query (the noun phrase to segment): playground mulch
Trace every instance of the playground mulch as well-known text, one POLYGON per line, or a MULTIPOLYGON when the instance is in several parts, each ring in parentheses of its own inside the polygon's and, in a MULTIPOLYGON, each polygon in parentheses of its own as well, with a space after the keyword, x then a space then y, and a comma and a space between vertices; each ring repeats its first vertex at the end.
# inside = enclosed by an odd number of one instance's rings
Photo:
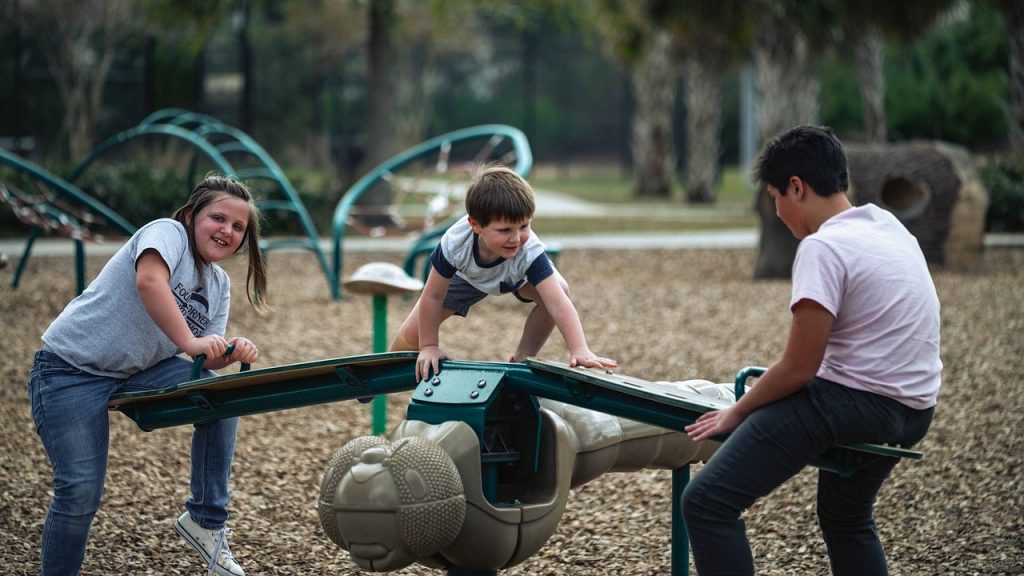
MULTIPOLYGON (((932 431, 920 446, 925 460, 901 463, 879 496, 875 514, 893 574, 1024 574, 1024 386, 1020 374, 1024 348, 1024 249, 990 249, 975 272, 936 271, 934 275, 942 303, 944 384, 932 431)), ((618 251, 565 250, 558 265, 571 284, 592 350, 619 360, 619 372, 652 380, 702 378, 727 383, 743 365, 770 363, 784 346, 788 324, 788 281, 751 281, 753 250, 618 251)), ((370 433, 369 406, 344 402, 246 417, 240 429, 233 478, 231 547, 249 575, 361 574, 345 553, 325 537, 316 517, 316 499, 327 461, 348 440, 370 433)), ((71 258, 34 258, 19 290, 10 290, 11 266, 0 272, 0 573, 16 575, 37 574, 39 538, 50 489, 50 470, 34 429, 26 395, 26 378, 39 335, 73 294, 71 258)), ((206 569, 171 529, 188 493, 189 426, 142 432, 127 417, 111 413, 111 447, 104 503, 94 522, 83 574, 195 574, 206 569)), ((669 471, 607 474, 573 491, 558 531, 536 556, 502 574, 649 575, 670 573, 669 471)), ((309 254, 270 254, 272 313, 256 315, 237 291, 230 333, 248 336, 261 347, 260 367, 367 353, 371 348, 371 304, 364 296, 331 301, 323 275, 309 254)), ((828 574, 828 562, 815 521, 815 470, 809 468, 749 510, 745 517, 760 575, 828 574)), ((502 361, 513 350, 528 309, 511 298, 491 298, 475 308, 469 318, 445 323, 441 340, 454 357, 502 361)), ((391 298, 388 328, 393 335, 413 301, 391 298)), ((398 261, 398 254, 347 255, 347 271, 370 260, 398 261)), ((565 360, 565 347, 556 334, 542 353, 546 359, 565 360)), ((390 426, 400 422, 407 396, 391 397, 390 426)), ((228 264, 238 290, 245 284, 240 262, 228 264)), ((440 572, 414 565, 397 574, 435 574, 440 572)), ((95 274, 104 259, 92 258, 88 269, 95 274)))

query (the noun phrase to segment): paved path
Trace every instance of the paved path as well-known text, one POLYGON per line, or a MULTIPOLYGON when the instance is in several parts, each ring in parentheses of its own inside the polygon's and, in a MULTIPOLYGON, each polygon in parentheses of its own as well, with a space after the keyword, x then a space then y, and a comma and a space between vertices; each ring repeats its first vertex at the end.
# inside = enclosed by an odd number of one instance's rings
MULTIPOLYGON (((736 248, 757 246, 757 231, 753 229, 735 229, 737 230, 701 231, 689 233, 622 233, 571 235, 544 235, 543 240, 548 244, 569 248, 644 249, 667 248, 736 248)), ((412 238, 372 238, 358 237, 346 239, 345 250, 355 252, 383 251, 404 253, 412 246, 412 238)), ((31 254, 38 257, 72 255, 74 244, 70 239, 62 237, 48 237, 37 240, 31 254)), ((24 238, 0 239, 0 253, 6 253, 11 260, 19 258, 24 248, 24 238)), ((100 243, 87 243, 86 255, 112 255, 124 242, 119 240, 100 243)), ((325 238, 321 240, 321 248, 329 254, 332 249, 331 239, 325 238)))
MULTIPOLYGON (((696 230, 692 232, 626 232, 561 235, 545 234, 542 238, 548 244, 556 244, 564 248, 644 249, 731 248, 753 248, 757 246, 759 231, 755 228, 717 230, 696 230)), ((548 190, 536 190, 537 214, 543 216, 591 218, 605 216, 612 212, 616 215, 654 215, 665 210, 665 206, 625 205, 602 205, 548 190)), ((345 250, 356 252, 376 251, 405 253, 413 243, 413 238, 377 238, 353 237, 345 240, 345 250)), ((74 242, 64 237, 45 237, 37 240, 33 248, 33 256, 72 255, 74 242)), ((1024 234, 986 234, 985 245, 989 247, 1024 246, 1024 234)), ((0 238, 0 251, 13 261, 19 258, 24 248, 24 238, 0 238)), ((85 248, 88 255, 111 255, 122 245, 121 240, 90 244, 85 248)), ((329 255, 333 248, 330 239, 325 237, 320 242, 325 253, 329 255)), ((713 213, 715 208, 693 210, 696 214, 713 213)))

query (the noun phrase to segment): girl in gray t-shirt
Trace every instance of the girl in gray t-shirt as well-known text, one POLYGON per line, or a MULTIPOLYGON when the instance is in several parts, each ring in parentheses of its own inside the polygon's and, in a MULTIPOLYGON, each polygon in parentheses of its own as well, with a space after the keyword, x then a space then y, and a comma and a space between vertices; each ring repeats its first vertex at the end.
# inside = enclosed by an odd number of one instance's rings
MULTIPOLYGON (((242 337, 225 338, 230 302, 230 279, 217 263, 248 247, 247 295, 256 309, 265 309, 266 274, 259 248, 259 214, 249 190, 242 184, 221 176, 209 176, 196 186, 186 203, 169 219, 158 219, 137 230, 81 295, 73 299, 42 335, 43 347, 37 352, 29 378, 29 393, 34 421, 54 472, 53 496, 44 523, 41 546, 41 574, 78 574, 83 560, 92 519, 98 509, 103 490, 109 444, 107 405, 112 393, 162 388, 189 380, 192 362, 177 354, 206 355, 207 374, 236 362, 253 363, 260 356, 254 343, 242 337)), ((196 424, 192 441, 191 497, 174 526, 217 574, 243 576, 224 540, 229 495, 228 484, 238 419, 232 418, 196 424)))

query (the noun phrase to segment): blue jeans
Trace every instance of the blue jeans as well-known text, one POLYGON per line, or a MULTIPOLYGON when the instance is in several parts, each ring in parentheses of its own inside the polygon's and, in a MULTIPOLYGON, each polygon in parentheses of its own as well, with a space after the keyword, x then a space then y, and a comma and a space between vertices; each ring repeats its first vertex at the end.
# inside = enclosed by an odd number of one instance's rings
MULTIPOLYGON (((754 574, 753 560, 741 513, 815 460, 831 445, 857 443, 887 443, 910 447, 922 439, 929 428, 934 409, 914 410, 892 399, 816 378, 801 391, 755 411, 738 427, 684 490, 681 503, 697 571, 701 576, 754 574)), ((882 458, 844 478, 835 473, 818 470, 817 513, 833 574, 866 576, 887 574, 886 560, 871 513, 879 489, 897 462, 896 458, 882 458)))
MULTIPOLYGON (((180 357, 172 357, 124 380, 98 376, 79 370, 52 353, 42 350, 37 352, 29 378, 29 394, 34 422, 53 469, 53 493, 44 524, 41 543, 41 575, 77 575, 83 560, 91 522, 99 506, 104 486, 109 444, 108 399, 114 392, 156 389, 188 381, 192 363, 180 357)), ((185 504, 194 521, 206 528, 219 529, 227 520, 228 483, 233 455, 238 418, 195 424, 192 440, 190 497, 185 504)), ((216 375, 208 370, 203 377, 216 375)))

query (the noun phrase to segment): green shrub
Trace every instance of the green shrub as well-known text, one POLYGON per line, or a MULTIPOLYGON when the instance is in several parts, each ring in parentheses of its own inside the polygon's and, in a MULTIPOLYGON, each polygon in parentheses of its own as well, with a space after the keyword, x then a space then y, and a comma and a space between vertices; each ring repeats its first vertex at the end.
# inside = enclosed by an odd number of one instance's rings
MULTIPOLYGON (((329 174, 307 170, 298 172, 289 172, 287 176, 309 215, 313 225, 319 236, 329 236, 331 232, 331 222, 335 206, 338 201, 336 192, 332 191, 329 174)), ((292 236, 305 234, 297 215, 290 211, 264 210, 264 233, 271 236, 292 236)), ((258 199, 265 198, 273 198, 277 200, 284 200, 285 196, 275 183, 269 181, 249 182, 251 188, 258 199)))
POLYGON ((985 228, 989 232, 1024 232, 1024 160, 1002 160, 987 164, 980 169, 980 176, 988 190, 990 199, 985 228))
POLYGON ((125 163, 107 163, 96 165, 86 172, 78 183, 80 188, 136 226, 140 226, 154 219, 170 216, 187 198, 190 190, 185 171, 176 169, 155 167, 148 163, 136 161, 125 163))
MULTIPOLYGON (((179 168, 163 168, 140 162, 104 165, 89 171, 82 185, 83 190, 109 206, 129 221, 138 226, 157 218, 168 217, 185 202, 193 183, 186 183, 187 170, 179 168)), ((320 235, 328 234, 335 201, 319 187, 322 183, 315 177, 304 175, 292 180, 293 187, 297 190, 320 235)), ((303 230, 296 214, 289 211, 267 210, 264 214, 264 232, 270 235, 303 235, 303 230)), ((265 179, 245 180, 258 202, 268 199, 284 200, 284 196, 277 184, 265 179)), ((198 174, 194 177, 200 179, 204 174, 198 174)))

